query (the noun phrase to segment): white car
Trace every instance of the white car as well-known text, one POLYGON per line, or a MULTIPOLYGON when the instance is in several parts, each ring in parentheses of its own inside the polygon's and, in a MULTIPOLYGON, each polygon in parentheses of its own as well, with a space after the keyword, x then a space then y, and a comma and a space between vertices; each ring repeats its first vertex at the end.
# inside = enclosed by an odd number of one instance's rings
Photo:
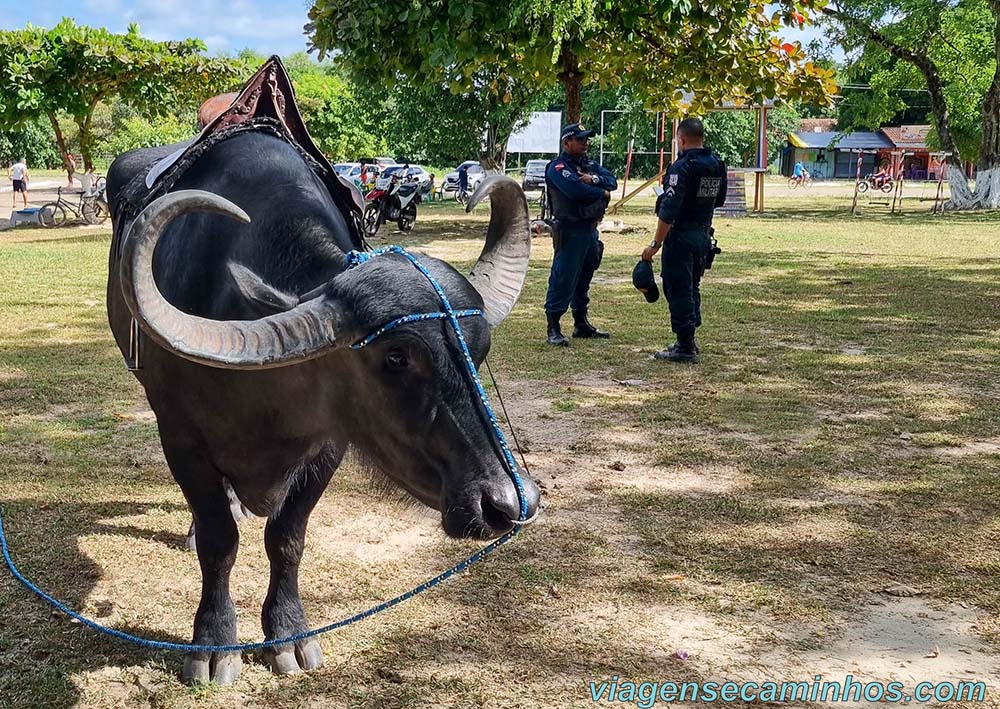
POLYGON ((464 166, 468 166, 468 191, 473 192, 478 185, 486 175, 486 172, 478 161, 469 160, 464 162, 455 170, 446 174, 442 189, 445 193, 458 191, 458 180, 459 176, 458 169, 464 166))
MULTIPOLYGON (((361 183, 362 164, 355 162, 335 163, 334 169, 337 174, 352 182, 356 186, 363 190, 361 183)), ((380 168, 376 165, 368 164, 368 172, 374 172, 377 176, 380 172, 380 168)))
POLYGON ((415 165, 404 166, 398 165, 385 167, 382 172, 382 176, 388 176, 394 173, 401 173, 406 166, 406 172, 405 177, 410 178, 415 178, 419 185, 421 194, 425 194, 430 191, 431 179, 430 175, 425 168, 415 165))

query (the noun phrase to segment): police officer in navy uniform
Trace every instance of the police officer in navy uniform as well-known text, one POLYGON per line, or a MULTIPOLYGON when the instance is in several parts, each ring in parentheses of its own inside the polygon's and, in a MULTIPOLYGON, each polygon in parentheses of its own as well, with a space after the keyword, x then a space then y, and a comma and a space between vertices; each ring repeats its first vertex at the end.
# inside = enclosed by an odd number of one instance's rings
POLYGON ((617 188, 617 181, 610 172, 588 158, 589 140, 595 133, 579 123, 566 125, 561 134, 562 150, 559 157, 549 163, 545 172, 546 190, 555 222, 553 234, 555 253, 551 269, 545 305, 548 343, 555 346, 568 346, 569 342, 560 330, 560 318, 571 306, 574 319, 573 338, 609 338, 610 334, 594 327, 588 320, 589 289, 593 276, 601 261, 603 250, 596 227, 602 218, 610 200, 610 192, 617 188))
POLYGON ((726 168, 723 162, 703 144, 703 124, 697 118, 687 118, 679 124, 679 157, 669 168, 663 184, 665 190, 658 207, 658 222, 653 242, 642 252, 642 259, 649 262, 663 246, 661 261, 664 290, 668 302, 672 328, 677 341, 667 349, 654 354, 655 359, 684 362, 697 362, 700 349, 695 337, 696 328, 701 325, 701 299, 699 286, 712 245, 710 232, 714 209, 724 204, 727 190, 726 168))

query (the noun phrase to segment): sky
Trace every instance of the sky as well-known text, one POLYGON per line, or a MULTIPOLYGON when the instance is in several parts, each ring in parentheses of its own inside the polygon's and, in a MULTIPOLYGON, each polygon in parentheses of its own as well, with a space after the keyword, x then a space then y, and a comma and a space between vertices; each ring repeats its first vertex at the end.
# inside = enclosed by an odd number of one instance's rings
POLYGON ((275 54, 284 55, 308 49, 303 27, 308 20, 307 14, 312 3, 306 0, 0 0, 0 29, 22 28, 29 22, 38 26, 51 27, 64 16, 70 16, 80 24, 106 27, 113 32, 124 32, 130 23, 138 22, 142 35, 158 41, 197 37, 204 41, 211 55, 220 52, 234 53, 247 47, 266 55, 275 54))
MULTIPOLYGON (((264 55, 278 54, 283 56, 294 52, 308 50, 303 30, 311 4, 310 0, 68 0, 0 0, 0 29, 22 28, 28 23, 49 28, 65 16, 71 16, 80 24, 106 27, 115 32, 124 32, 129 23, 137 22, 143 35, 155 40, 180 39, 196 36, 205 42, 211 55, 218 52, 235 53, 246 47, 264 55)), ((800 31, 784 28, 781 33, 783 39, 806 42, 822 33, 814 27, 800 31)))

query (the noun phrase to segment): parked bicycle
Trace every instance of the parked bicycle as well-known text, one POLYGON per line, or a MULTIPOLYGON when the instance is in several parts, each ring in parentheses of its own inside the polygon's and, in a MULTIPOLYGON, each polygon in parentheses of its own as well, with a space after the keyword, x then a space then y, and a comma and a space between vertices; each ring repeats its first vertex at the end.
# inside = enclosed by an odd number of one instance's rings
POLYGON ((40 208, 41 222, 44 227, 51 228, 60 227, 66 224, 71 213, 73 221, 82 221, 93 225, 102 224, 110 217, 110 212, 105 195, 105 184, 92 193, 81 193, 78 202, 74 204, 62 196, 62 186, 57 191, 57 201, 47 203, 40 208))

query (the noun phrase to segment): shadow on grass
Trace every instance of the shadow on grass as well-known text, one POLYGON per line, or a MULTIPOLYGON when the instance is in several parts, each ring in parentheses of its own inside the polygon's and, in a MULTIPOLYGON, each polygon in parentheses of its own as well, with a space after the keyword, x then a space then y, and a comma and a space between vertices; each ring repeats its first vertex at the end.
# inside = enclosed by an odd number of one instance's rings
POLYGON ((107 229, 95 230, 86 230, 80 229, 78 234, 68 229, 60 230, 60 233, 54 233, 44 229, 32 229, 32 236, 37 234, 37 238, 22 238, 28 235, 21 233, 14 243, 21 244, 53 244, 57 243, 69 245, 78 244, 91 244, 95 243, 110 244, 111 240, 110 224, 107 229))
MULTIPOLYGON (((4 619, 0 633, 0 649, 7 669, 0 673, 0 694, 6 707, 72 706, 81 695, 69 676, 111 665, 132 665, 165 655, 102 635, 69 620, 15 580, 4 567, 0 584, 0 614, 4 619)), ((104 521, 117 516, 131 517, 156 509, 187 509, 182 506, 159 503, 154 505, 136 502, 100 502, 91 504, 62 501, 42 502, 36 499, 7 499, 2 499, 5 529, 12 555, 22 574, 42 589, 71 608, 80 610, 103 573, 100 568, 79 551, 78 536, 104 532, 175 544, 184 540, 134 527, 108 524, 104 521)), ((184 642, 188 639, 149 629, 114 625, 118 630, 161 641, 184 642)))

